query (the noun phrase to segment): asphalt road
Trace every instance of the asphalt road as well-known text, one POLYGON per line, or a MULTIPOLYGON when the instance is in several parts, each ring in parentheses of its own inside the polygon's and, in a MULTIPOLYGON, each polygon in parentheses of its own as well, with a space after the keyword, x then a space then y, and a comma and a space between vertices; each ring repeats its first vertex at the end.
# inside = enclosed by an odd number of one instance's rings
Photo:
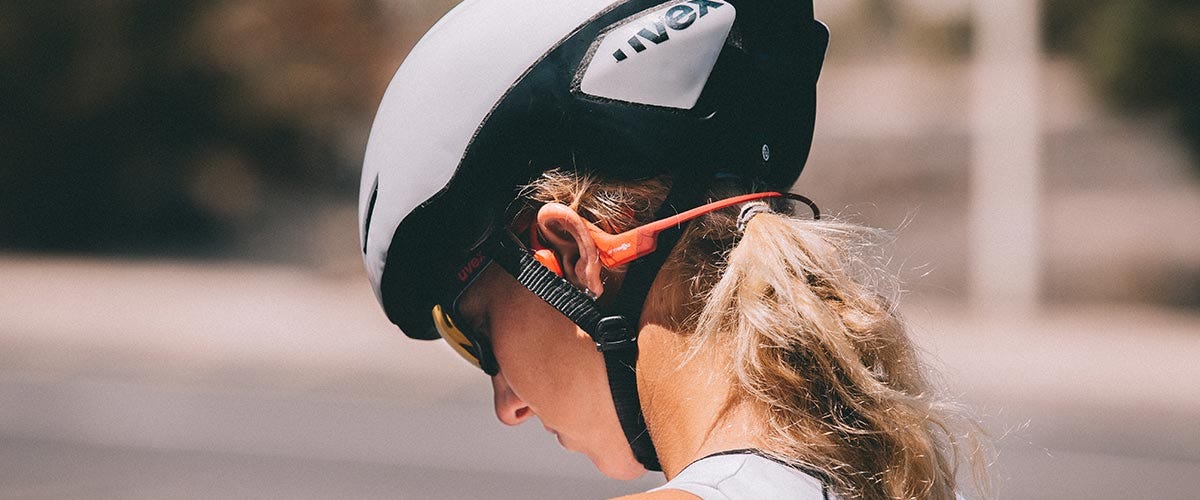
MULTIPOLYGON (((0 498, 599 498, 644 490, 662 481, 651 474, 631 484, 604 480, 584 458, 564 451, 536 424, 506 429, 492 415, 487 382, 441 345, 403 340, 384 320, 359 279, 314 275, 297 269, 166 263, 106 262, 0 257, 0 396, 0 498)), ((1200 348, 1200 318, 1190 313, 1120 305, 1061 307, 1026 316, 974 314, 953 303, 911 303, 904 310, 930 363, 944 374, 949 389, 973 407, 995 439, 998 455, 992 469, 999 498, 1197 498, 1200 487, 1200 348)))

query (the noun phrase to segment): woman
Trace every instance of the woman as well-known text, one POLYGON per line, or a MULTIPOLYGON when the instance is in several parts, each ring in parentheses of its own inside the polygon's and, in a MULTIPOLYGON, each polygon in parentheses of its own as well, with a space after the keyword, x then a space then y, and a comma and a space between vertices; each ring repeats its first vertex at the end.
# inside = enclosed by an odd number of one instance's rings
POLYGON ((951 415, 930 393, 891 302, 867 286, 859 254, 869 230, 823 220, 807 198, 782 193, 800 176, 811 143, 817 79, 829 36, 808 3, 785 0, 574 0, 469 0, 449 13, 418 43, 395 75, 375 120, 364 165, 360 215, 364 260, 377 296, 391 320, 413 339, 442 339, 492 378, 497 416, 512 426, 536 417, 566 448, 586 454, 608 476, 629 480, 647 470, 662 470, 669 482, 645 498, 954 498, 951 415), (810 207, 811 218, 788 217, 797 200, 810 207))

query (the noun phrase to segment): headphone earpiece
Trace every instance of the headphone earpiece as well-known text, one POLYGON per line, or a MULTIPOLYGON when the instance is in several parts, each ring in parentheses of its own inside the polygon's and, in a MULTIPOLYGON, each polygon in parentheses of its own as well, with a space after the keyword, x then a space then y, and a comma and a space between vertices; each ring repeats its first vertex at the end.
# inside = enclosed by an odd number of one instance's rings
POLYGON ((562 277, 563 273, 556 257, 552 250, 546 249, 534 251, 534 258, 557 275, 562 277))
POLYGON ((561 278, 564 274, 556 256, 552 250, 545 247, 541 241, 538 232, 537 224, 533 224, 530 230, 530 247, 536 260, 561 278))

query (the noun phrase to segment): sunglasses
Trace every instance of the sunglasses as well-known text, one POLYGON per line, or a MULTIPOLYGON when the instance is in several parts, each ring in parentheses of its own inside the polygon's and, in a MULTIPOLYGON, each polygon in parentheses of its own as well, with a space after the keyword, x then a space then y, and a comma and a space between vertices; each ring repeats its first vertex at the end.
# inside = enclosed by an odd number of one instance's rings
POLYGON ((434 305, 431 312, 435 329, 444 340, 461 356, 473 365, 481 369, 490 376, 495 376, 500 371, 487 336, 479 333, 460 313, 459 304, 464 294, 493 262, 479 251, 460 269, 457 276, 461 284, 459 291, 448 303, 434 305))
POLYGON ((435 327, 444 340, 461 356, 474 366, 481 369, 490 376, 494 376, 499 373, 499 369, 487 337, 479 334, 467 325, 455 311, 443 309, 441 305, 435 305, 432 311, 435 327), (460 329, 459 325, 464 325, 460 329))
MULTIPOLYGON (((820 213, 815 203, 805 197, 789 193, 766 192, 743 195, 716 201, 615 235, 609 234, 593 224, 587 222, 587 227, 599 252, 601 263, 607 268, 619 267, 652 253, 657 249, 657 238, 662 231, 712 212, 747 202, 771 198, 787 198, 805 203, 812 211, 815 220, 820 220, 820 213)), ((459 312, 458 303, 465 292, 491 263, 491 259, 478 252, 458 273, 458 278, 463 284, 458 294, 446 305, 440 304, 433 306, 432 311, 434 326, 442 338, 447 341, 456 352, 473 365, 481 369, 491 377, 499 373, 499 368, 487 337, 475 331, 459 312)), ((537 223, 530 226, 527 250, 542 264, 559 276, 563 276, 563 271, 554 252, 543 244, 538 234, 537 223)))

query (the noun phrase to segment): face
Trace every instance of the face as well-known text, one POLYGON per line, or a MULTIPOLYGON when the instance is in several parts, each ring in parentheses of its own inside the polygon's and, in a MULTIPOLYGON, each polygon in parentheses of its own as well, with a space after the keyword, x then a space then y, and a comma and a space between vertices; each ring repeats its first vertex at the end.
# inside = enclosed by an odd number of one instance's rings
POLYGON ((620 427, 609 390, 603 359, 588 336, 567 318, 518 283, 497 265, 492 265, 462 294, 458 308, 463 320, 489 339, 499 366, 499 373, 492 377, 495 408, 498 418, 507 425, 517 425, 533 417, 538 418, 546 429, 555 435, 564 448, 585 454, 608 477, 628 480, 639 476, 646 471, 634 458, 620 427))

